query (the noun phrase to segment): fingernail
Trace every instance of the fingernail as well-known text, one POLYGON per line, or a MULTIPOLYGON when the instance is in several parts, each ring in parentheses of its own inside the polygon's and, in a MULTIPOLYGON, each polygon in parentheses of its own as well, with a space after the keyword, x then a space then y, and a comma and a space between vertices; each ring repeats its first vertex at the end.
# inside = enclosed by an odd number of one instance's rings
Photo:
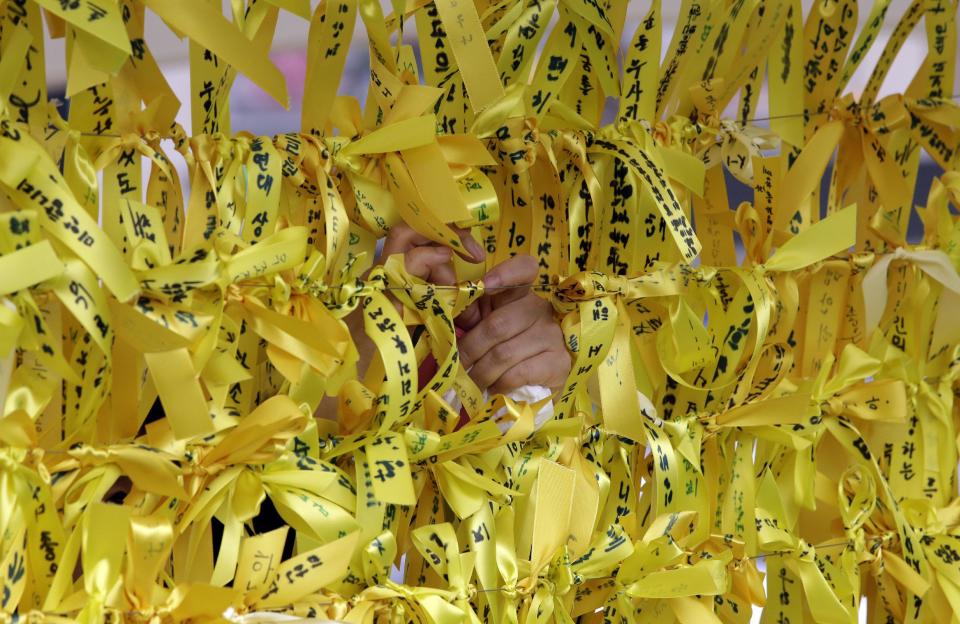
POLYGON ((501 281, 499 277, 495 274, 489 274, 483 278, 483 282, 485 290, 490 290, 498 288, 501 286, 501 281))
POLYGON ((471 256, 478 261, 485 259, 485 252, 481 245, 476 240, 471 237, 466 237, 465 241, 465 245, 471 256))

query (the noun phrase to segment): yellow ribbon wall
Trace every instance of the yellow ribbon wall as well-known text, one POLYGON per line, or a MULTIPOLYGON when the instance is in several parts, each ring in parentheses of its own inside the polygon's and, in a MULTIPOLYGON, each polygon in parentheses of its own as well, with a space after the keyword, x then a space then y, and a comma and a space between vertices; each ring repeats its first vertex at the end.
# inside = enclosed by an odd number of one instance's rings
POLYGON ((868 622, 956 622, 960 616, 960 514, 956 401, 960 338, 960 109, 956 96, 956 0, 916 0, 899 16, 886 1, 818 0, 805 15, 799 0, 682 0, 675 32, 665 32, 661 0, 645 1, 635 32, 626 30, 627 0, 393 0, 389 16, 375 0, 235 0, 223 15, 216 0, 4 0, 0 13, 0 621, 212 622, 292 615, 357 623, 746 622, 762 606, 764 623, 856 622, 864 598, 868 622), (541 268, 536 290, 553 304, 573 360, 571 376, 552 399, 554 418, 535 429, 534 406, 481 394, 458 362, 453 318, 483 292, 482 271, 518 253, 533 255, 541 268), (267 59, 281 10, 310 21, 301 129, 261 138, 230 127, 229 94, 238 71, 286 104, 284 77, 267 59), (371 271, 376 240, 401 220, 437 243, 460 248, 453 224, 470 227, 487 248, 487 267, 458 266, 461 286, 439 289, 407 274, 399 257, 371 271), (180 106, 143 37, 147 10, 190 41, 191 134, 174 122, 180 106), (366 106, 336 93, 356 24, 369 39, 370 83, 366 106), (877 97, 906 39, 916 28, 926 30, 927 53, 906 93, 877 97), (358 309, 379 353, 367 375, 357 378, 357 351, 343 318, 358 309), (65 121, 47 99, 45 66, 66 63, 70 109, 65 121), (849 94, 849 81, 884 31, 891 32, 861 94, 849 94), (913 195, 922 153, 943 168, 918 207, 913 195), (268 497, 287 527, 256 535, 251 524, 268 497), (725 171, 752 189, 753 200, 729 206, 725 171), (462 430, 443 396, 456 390, 472 418, 462 430), (43 31, 66 40, 66 59, 46 57, 43 31), (338 421, 312 418, 324 396, 338 400, 338 421), (431 355, 440 364, 433 379, 417 380, 418 364, 431 355), (914 212, 922 224, 922 242, 907 244, 907 229, 914 212), (173 160, 183 158, 190 176, 183 187, 173 160), (295 532, 294 554, 283 559, 287 532, 295 532), (769 123, 753 119, 765 96, 769 123), (600 125, 608 108, 617 108, 615 123, 600 125), (404 583, 390 578, 402 558, 404 583))

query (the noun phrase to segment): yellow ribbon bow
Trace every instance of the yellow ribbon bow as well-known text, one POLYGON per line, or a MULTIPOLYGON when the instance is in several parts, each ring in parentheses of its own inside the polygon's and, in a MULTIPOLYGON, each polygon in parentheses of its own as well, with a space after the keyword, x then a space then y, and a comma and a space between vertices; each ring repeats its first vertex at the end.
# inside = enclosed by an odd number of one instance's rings
MULTIPOLYGON (((867 333, 871 331, 878 325, 887 302, 887 273, 892 262, 903 260, 914 265, 934 280, 942 285, 944 290, 940 304, 940 317, 944 319, 944 313, 956 310, 960 302, 960 276, 947 255, 941 250, 910 250, 899 247, 891 253, 879 257, 863 278, 862 286, 865 308, 865 320, 867 333)), ((945 319, 942 324, 938 322, 948 333, 947 339, 955 337, 958 332, 945 329, 957 324, 949 323, 945 319)))

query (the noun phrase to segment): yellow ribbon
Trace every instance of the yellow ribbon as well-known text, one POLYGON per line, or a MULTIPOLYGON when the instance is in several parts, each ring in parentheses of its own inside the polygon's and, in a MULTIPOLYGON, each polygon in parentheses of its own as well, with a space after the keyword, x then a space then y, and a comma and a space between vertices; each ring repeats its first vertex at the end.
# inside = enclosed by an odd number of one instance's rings
POLYGON ((887 273, 892 262, 900 260, 910 262, 945 288, 940 310, 952 310, 952 303, 957 302, 960 295, 960 277, 947 255, 939 250, 910 250, 897 247, 892 253, 884 255, 877 259, 864 277, 862 284, 865 308, 865 322, 868 333, 878 325, 887 301, 887 273))

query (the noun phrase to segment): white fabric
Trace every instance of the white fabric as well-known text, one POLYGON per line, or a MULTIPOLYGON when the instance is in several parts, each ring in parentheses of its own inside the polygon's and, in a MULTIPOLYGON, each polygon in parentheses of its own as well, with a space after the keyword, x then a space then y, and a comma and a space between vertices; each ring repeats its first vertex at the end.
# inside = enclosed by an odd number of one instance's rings
MULTIPOLYGON (((527 385, 514 390, 507 394, 510 399, 519 402, 535 403, 544 399, 551 395, 551 391, 545 387, 537 385, 527 385)), ((535 430, 537 430, 553 416, 554 412, 552 403, 546 403, 535 416, 535 430)), ((450 390, 443 397, 456 413, 460 411, 462 404, 455 391, 450 390)), ((493 417, 503 434, 510 428, 511 423, 499 420, 502 415, 506 413, 504 409, 493 417)), ((485 391, 484 399, 490 398, 485 391)))

